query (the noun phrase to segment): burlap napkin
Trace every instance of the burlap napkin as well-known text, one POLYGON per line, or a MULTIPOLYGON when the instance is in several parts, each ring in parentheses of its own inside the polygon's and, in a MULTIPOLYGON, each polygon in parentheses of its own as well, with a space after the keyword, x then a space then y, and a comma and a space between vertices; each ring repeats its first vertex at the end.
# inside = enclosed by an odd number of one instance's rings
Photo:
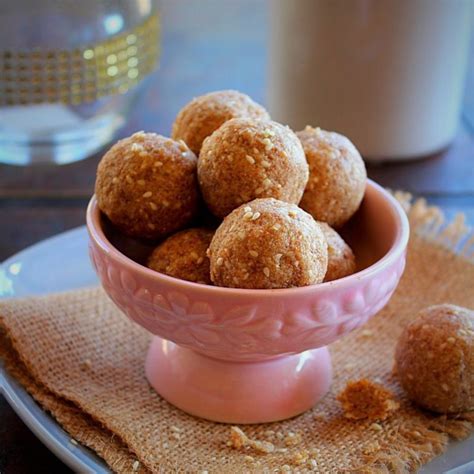
POLYGON ((272 424, 242 427, 250 437, 273 442, 279 449, 270 454, 234 450, 226 444, 229 438, 229 426, 196 419, 169 405, 149 387, 144 375, 143 362, 150 337, 144 330, 121 315, 100 289, 96 288, 26 299, 5 301, 0 306, 0 353, 8 369, 44 408, 70 433, 73 443, 77 441, 93 449, 117 472, 270 472, 294 469, 321 472, 405 472, 414 470, 445 450, 451 437, 462 438, 471 432, 473 417, 469 413, 451 420, 420 411, 407 401, 391 371, 394 346, 401 329, 419 309, 427 305, 447 302, 474 308, 474 269, 473 254, 474 238, 469 236, 460 216, 449 226, 443 225, 441 213, 419 201, 409 209, 409 200, 404 194, 398 194, 409 212, 412 228, 406 270, 399 287, 388 305, 366 325, 331 346, 335 375, 331 392, 312 410, 294 419, 272 424), (387 421, 377 423, 346 420, 335 397, 348 380, 363 377, 378 381, 393 390, 401 402, 401 409, 387 421), (284 440, 290 432, 294 432, 295 445, 288 445, 284 440))

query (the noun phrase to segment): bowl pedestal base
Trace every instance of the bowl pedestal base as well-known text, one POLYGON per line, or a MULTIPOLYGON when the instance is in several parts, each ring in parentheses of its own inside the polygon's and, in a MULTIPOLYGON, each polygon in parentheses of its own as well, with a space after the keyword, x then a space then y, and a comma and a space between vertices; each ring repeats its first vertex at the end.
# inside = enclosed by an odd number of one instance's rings
POLYGON ((328 391, 332 377, 332 370, 329 352, 326 347, 306 351, 299 354, 282 356, 269 360, 249 362, 218 360, 179 346, 158 336, 154 336, 147 355, 145 366, 147 379, 154 389, 167 401, 186 412, 199 417, 214 421, 239 424, 248 423, 262 423, 286 419, 297 415, 313 407, 328 391))

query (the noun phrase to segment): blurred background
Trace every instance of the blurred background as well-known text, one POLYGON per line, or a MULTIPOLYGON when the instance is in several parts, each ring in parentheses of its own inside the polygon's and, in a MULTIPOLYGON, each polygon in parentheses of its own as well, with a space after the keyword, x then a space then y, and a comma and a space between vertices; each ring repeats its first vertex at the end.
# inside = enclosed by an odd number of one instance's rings
MULTIPOLYGON (((114 137, 126 136, 137 130, 153 131, 168 135, 177 111, 194 96, 218 89, 238 89, 268 107, 277 119, 291 125, 296 114, 311 125, 332 128, 347 134, 366 157, 367 137, 373 140, 387 133, 393 136, 404 131, 390 129, 396 118, 400 124, 408 121, 413 132, 406 139, 409 147, 423 133, 428 117, 454 116, 455 127, 450 119, 433 124, 427 134, 444 135, 444 143, 427 143, 429 158, 410 160, 410 149, 402 149, 398 158, 391 142, 387 144, 389 156, 378 156, 384 162, 368 161, 369 176, 383 185, 425 196, 434 204, 441 205, 450 215, 461 209, 474 221, 474 50, 467 39, 473 0, 397 2, 405 5, 403 10, 393 10, 393 1, 353 0, 349 2, 337 2, 299 0, 299 16, 292 15, 286 0, 162 0, 156 3, 150 0, 92 2, 102 6, 96 14, 81 17, 81 21, 108 22, 111 39, 146 20, 150 6, 156 6, 160 19, 160 32, 148 37, 160 51, 157 69, 140 81, 140 90, 126 106, 114 137), (404 92, 411 104, 413 96, 433 105, 428 114, 419 113, 422 106, 399 110, 404 92), (400 31, 394 28, 391 37, 383 36, 380 29, 371 29, 373 25, 383 23, 409 25, 400 31), (366 87, 373 103, 357 101, 364 78, 371 83, 366 87), (347 129, 349 109, 351 123, 364 125, 353 133, 347 129), (448 49, 440 47, 439 37, 452 36, 448 49), (367 68, 374 57, 385 58, 383 63, 367 68), (422 69, 413 66, 426 56, 422 69), (376 74, 385 65, 390 74, 376 74), (393 70, 406 59, 406 68, 393 70), (342 110, 338 117, 330 114, 333 109, 342 110), (417 82, 405 78, 411 71, 417 82), (441 73, 455 69, 454 76, 441 73), (421 97, 434 84, 427 98, 421 97), (461 110, 458 124, 457 101, 461 110), (391 92, 390 101, 381 102, 391 92), (352 4, 350 15, 344 14, 352 4), (338 81, 337 88, 328 86, 338 81)), ((101 147, 87 159, 66 165, 15 166, 0 164, 0 219, 3 225, 0 240, 0 260, 43 238, 84 223, 84 209, 93 189, 96 166, 105 148, 101 147)), ((9 144, 5 129, 7 106, 0 109, 0 146, 4 154, 9 144)), ((86 136, 78 140, 80 150, 93 149, 86 136)), ((28 115, 41 124, 49 114, 42 112, 28 115)), ((44 26, 34 40, 48 41, 44 26)), ((70 20, 64 29, 67 33, 80 25, 70 20)), ((52 22, 60 26, 63 21, 59 10, 52 22)), ((80 11, 71 11, 74 16, 86 10, 82 1, 80 11)), ((33 3, 41 12, 41 0, 33 3)), ((2 78, 6 74, 5 51, 2 78)), ((120 93, 112 91, 112 97, 120 97, 120 93)), ((12 30, 7 38, 16 38, 12 30)), ((396 145, 404 139, 398 135, 396 145)), ((85 40, 79 34, 78 43, 85 40)))
MULTIPOLYGON (((4 0, 0 1, 0 174, 0 261, 34 242, 85 223, 85 208, 93 190, 97 165, 109 141, 142 130, 168 135, 178 110, 195 96, 219 89, 238 89, 269 108, 275 119, 302 128, 306 123, 346 133, 366 157, 369 177, 392 189, 402 189, 443 208, 449 218, 462 211, 471 226, 474 222, 474 42, 471 33, 473 0, 159 0, 106 0, 100 1, 4 0), (81 84, 93 78, 90 88, 71 85, 77 77, 81 84)), ((0 446, 0 472, 30 472, 36 466, 53 469, 61 465, 1 401, 0 446)))

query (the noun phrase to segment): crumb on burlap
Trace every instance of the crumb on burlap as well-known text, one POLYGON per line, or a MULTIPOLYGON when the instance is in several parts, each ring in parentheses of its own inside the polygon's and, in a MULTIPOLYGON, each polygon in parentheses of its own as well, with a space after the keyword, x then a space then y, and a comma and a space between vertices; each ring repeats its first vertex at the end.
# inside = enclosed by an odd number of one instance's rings
POLYGON ((299 466, 304 464, 308 462, 309 458, 309 452, 305 450, 300 450, 302 451, 298 451, 293 454, 291 460, 293 465, 299 466))
POLYGON ((284 442, 286 446, 295 446, 302 442, 302 436, 298 433, 296 433, 289 431, 284 438, 284 442))
POLYGON ((275 448, 272 442, 255 440, 250 438, 239 428, 233 425, 230 429, 230 446, 236 449, 240 449, 244 447, 248 446, 252 448, 258 452, 267 454, 273 452, 275 448))
POLYGON ((381 385, 366 379, 348 382, 345 388, 337 397, 343 408, 345 417, 349 419, 355 419, 384 420, 399 408, 399 403, 394 399, 394 395, 388 390, 381 385))

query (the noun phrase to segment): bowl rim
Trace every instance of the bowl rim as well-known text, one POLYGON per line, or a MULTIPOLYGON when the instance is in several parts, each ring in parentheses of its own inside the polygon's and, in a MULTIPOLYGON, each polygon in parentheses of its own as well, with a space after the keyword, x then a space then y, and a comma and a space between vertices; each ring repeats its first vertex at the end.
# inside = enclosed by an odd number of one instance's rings
POLYGON ((368 267, 355 273, 336 280, 300 287, 273 289, 253 289, 231 288, 200 284, 172 277, 150 269, 136 262, 125 255, 112 245, 105 235, 100 224, 100 211, 95 194, 91 198, 87 207, 86 216, 87 229, 91 240, 109 257, 117 263, 124 266, 133 272, 138 272, 148 277, 168 285, 180 286, 183 291, 190 290, 205 293, 211 293, 215 296, 241 296, 252 297, 257 296, 262 297, 295 296, 316 291, 323 288, 336 288, 341 289, 353 285, 355 280, 359 282, 369 279, 397 260, 404 253, 408 243, 409 235, 409 222, 406 214, 399 202, 386 190, 368 178, 366 188, 371 188, 389 203, 391 212, 397 224, 395 238, 391 247, 383 257, 368 267))

